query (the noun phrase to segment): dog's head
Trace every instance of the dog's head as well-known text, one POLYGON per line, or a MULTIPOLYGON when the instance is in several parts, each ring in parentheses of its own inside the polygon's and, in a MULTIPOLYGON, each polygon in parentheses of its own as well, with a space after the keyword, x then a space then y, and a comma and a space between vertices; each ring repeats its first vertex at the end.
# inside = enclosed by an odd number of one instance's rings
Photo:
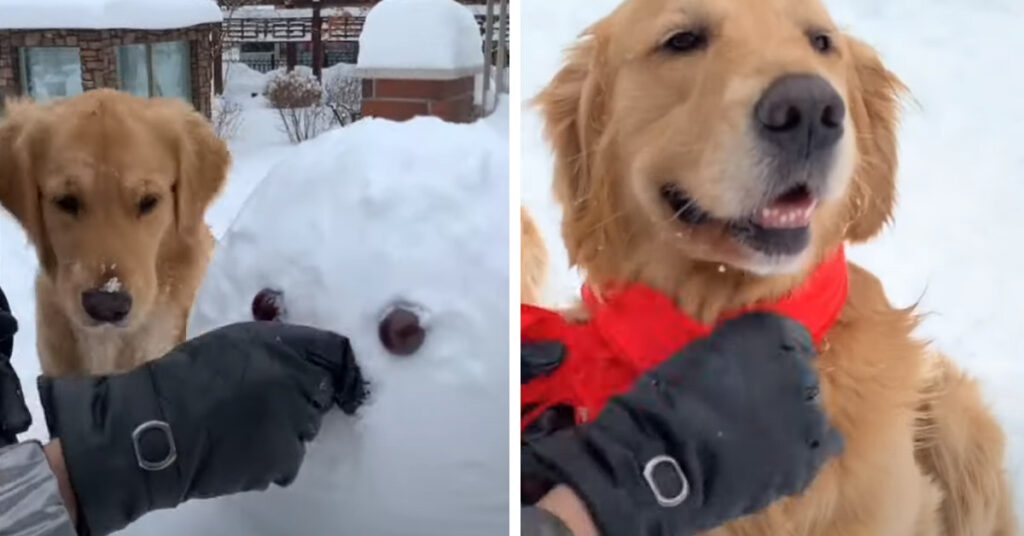
POLYGON ((7 117, 0 122, 0 202, 22 225, 38 251, 41 270, 54 286, 59 307, 77 324, 88 327, 111 325, 129 327, 148 312, 163 285, 173 284, 173 273, 158 277, 160 263, 172 263, 190 243, 198 243, 204 228, 204 211, 224 183, 230 158, 225 144, 216 137, 206 120, 186 103, 173 99, 144 99, 109 90, 95 90, 71 99, 45 104, 10 102, 7 117))
POLYGON ((800 274, 843 240, 864 241, 878 232, 891 215, 895 196, 896 124, 901 85, 869 47, 838 30, 818 0, 626 0, 617 10, 587 30, 569 54, 568 61, 538 98, 556 158, 555 192, 564 208, 563 232, 572 261, 598 280, 636 277, 641 265, 667 264, 666 270, 725 264, 756 275, 800 274))

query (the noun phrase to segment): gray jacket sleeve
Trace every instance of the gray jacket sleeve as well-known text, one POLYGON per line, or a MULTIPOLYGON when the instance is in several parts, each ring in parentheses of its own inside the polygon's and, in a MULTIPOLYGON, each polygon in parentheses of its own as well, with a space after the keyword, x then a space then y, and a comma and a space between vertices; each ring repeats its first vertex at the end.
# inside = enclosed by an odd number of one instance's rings
POLYGON ((35 441, 29 441, 0 448, 0 524, 0 534, 7 536, 74 536, 76 532, 63 503, 57 481, 50 468, 41 444, 35 441))
POLYGON ((545 510, 534 506, 523 506, 521 509, 521 536, 572 536, 572 533, 559 518, 545 510))

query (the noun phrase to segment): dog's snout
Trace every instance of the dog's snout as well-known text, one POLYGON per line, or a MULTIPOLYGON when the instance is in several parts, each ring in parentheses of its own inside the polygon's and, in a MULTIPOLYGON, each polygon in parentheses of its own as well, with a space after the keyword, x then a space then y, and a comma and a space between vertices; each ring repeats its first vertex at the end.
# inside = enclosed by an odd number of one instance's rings
POLYGON ((100 289, 83 292, 81 299, 83 308, 90 317, 100 322, 107 323, 114 323, 122 320, 131 312, 132 298, 129 293, 122 291, 108 291, 100 289))
POLYGON ((787 75, 776 80, 764 93, 755 107, 755 117, 761 138, 774 146, 788 158, 809 158, 822 151, 832 148, 841 139, 846 111, 843 100, 830 83, 820 76, 812 75, 787 75))

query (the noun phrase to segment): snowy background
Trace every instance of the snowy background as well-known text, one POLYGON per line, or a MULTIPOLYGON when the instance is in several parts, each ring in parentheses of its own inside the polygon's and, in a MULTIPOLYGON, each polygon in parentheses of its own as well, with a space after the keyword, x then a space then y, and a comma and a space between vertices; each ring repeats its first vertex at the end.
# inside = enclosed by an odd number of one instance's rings
MULTIPOLYGON (((1022 242, 1021 204, 1024 199, 1024 69, 1020 68, 1019 53, 1024 47, 1024 3, 1015 0, 825 0, 839 26, 876 47, 889 67, 907 83, 913 95, 907 105, 901 139, 900 201, 894 225, 874 243, 852 249, 850 257, 882 278, 891 301, 902 307, 921 299, 920 311, 930 313, 920 331, 981 381, 984 393, 1006 429, 1011 444, 1007 469, 1014 483, 1018 514, 1024 516, 1024 399, 1024 347, 1020 340, 1024 323, 1024 253, 1015 250, 1022 242)), ((612 0, 522 0, 522 93, 524 100, 536 95, 561 65, 560 51, 587 25, 609 12, 619 2, 612 0)), ((568 269, 558 230, 560 214, 550 194, 551 154, 540 135, 541 123, 533 108, 522 103, 522 200, 534 214, 552 251, 552 271, 548 298, 561 303, 577 293, 578 276, 568 269)))

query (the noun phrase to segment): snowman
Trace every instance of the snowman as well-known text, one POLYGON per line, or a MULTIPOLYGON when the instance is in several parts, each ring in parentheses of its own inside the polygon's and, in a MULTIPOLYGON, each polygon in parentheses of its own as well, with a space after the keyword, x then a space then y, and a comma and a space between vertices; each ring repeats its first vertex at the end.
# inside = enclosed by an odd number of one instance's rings
POLYGON ((433 118, 419 118, 403 123, 366 119, 301 145, 258 185, 217 247, 190 317, 190 338, 231 322, 270 318, 332 330, 349 337, 357 360, 371 387, 370 398, 354 418, 334 411, 325 418, 319 436, 310 444, 298 478, 291 486, 190 503, 145 517, 124 534, 447 536, 504 534, 508 531, 509 373, 508 143, 484 122, 458 126, 433 118))

